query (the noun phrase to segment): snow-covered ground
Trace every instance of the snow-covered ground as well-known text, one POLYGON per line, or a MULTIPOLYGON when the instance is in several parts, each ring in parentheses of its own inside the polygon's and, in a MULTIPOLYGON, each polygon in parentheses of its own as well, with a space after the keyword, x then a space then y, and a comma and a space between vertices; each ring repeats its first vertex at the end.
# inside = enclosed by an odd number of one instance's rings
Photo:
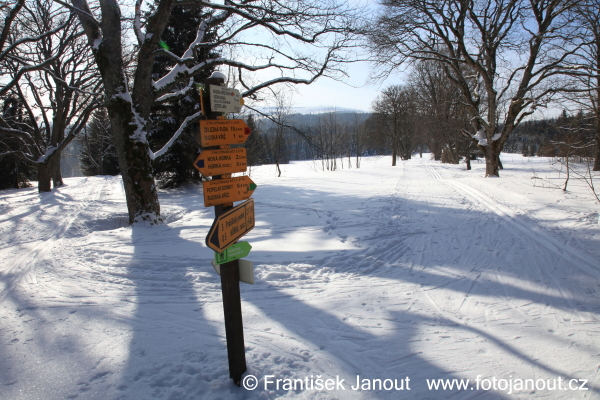
POLYGON ((259 386, 253 390, 235 386, 229 377, 219 277, 210 264, 213 253, 203 243, 214 216, 212 208, 204 208, 199 186, 160 192, 164 225, 127 227, 123 189, 118 177, 71 178, 53 193, 38 194, 35 189, 0 191, 0 399, 345 399, 531 399, 600 399, 600 208, 583 185, 573 183, 569 192, 540 187, 541 180, 561 182, 547 159, 505 155, 501 179, 483 179, 484 163, 475 163, 472 171, 418 157, 392 168, 390 157, 364 158, 360 168, 321 172, 319 163, 297 162, 284 166, 282 178, 277 178, 273 166, 253 167, 250 174, 256 183, 256 228, 245 237, 254 247, 248 259, 254 262, 256 285, 241 284, 248 375, 255 376, 259 386), (468 386, 430 390, 432 382, 468 386))

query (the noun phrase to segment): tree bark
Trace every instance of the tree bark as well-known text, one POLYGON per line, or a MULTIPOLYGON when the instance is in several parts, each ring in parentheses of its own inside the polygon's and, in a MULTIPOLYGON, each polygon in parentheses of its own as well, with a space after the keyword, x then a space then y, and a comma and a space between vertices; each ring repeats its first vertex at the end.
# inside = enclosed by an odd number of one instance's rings
POLYGON ((53 161, 49 167, 51 171, 50 171, 52 179, 53 186, 54 188, 59 187, 65 185, 62 178, 61 167, 61 152, 57 151, 55 157, 53 157, 53 161))
POLYGON ((596 113, 596 152, 594 165, 593 167, 593 171, 600 171, 600 111, 596 113))
POLYGON ((160 206, 152 169, 152 163, 148 149, 148 143, 144 140, 139 140, 137 129, 139 123, 136 119, 132 107, 132 103, 119 97, 114 97, 108 102, 107 108, 115 140, 117 156, 122 176, 129 216, 129 224, 142 220, 146 220, 157 224, 160 220, 160 206))
POLYGON ((41 163, 37 165, 38 175, 38 193, 47 192, 51 192, 51 168, 50 163, 41 163))
POLYGON ((485 156, 486 164, 486 168, 485 177, 499 177, 500 162, 499 155, 501 150, 501 146, 499 146, 498 141, 492 141, 487 143, 489 144, 485 146, 484 145, 483 149, 485 156))

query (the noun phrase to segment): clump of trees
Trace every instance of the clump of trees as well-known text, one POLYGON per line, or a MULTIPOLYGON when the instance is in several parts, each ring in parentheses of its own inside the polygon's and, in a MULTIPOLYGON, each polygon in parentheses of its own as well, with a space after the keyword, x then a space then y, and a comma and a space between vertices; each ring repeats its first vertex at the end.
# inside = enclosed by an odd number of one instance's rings
POLYGON ((80 168, 84 176, 107 175, 116 175, 120 173, 117 158, 115 144, 111 134, 110 123, 106 110, 100 107, 92 116, 90 121, 79 137, 81 144, 81 149, 79 155, 80 168))
POLYGON ((432 62, 444 72, 445 77, 460 94, 459 102, 465 109, 463 115, 468 118, 469 126, 461 131, 486 157, 486 176, 498 176, 501 168, 499 156, 515 127, 539 108, 547 106, 556 94, 570 88, 569 82, 558 79, 573 71, 572 65, 583 66, 583 60, 578 53, 584 44, 579 27, 578 10, 587 9, 592 3, 579 0, 449 0, 438 2, 423 0, 383 0, 380 13, 368 33, 373 54, 382 74, 387 75, 401 66, 423 62, 432 62))
POLYGON ((4 9, 6 16, 0 40, 0 69, 2 76, 0 87, 0 96, 3 100, 5 112, 0 119, 0 159, 4 159, 13 166, 13 177, 10 181, 12 187, 19 187, 25 184, 25 180, 35 177, 30 170, 35 168, 39 192, 50 191, 52 186, 57 187, 63 184, 60 166, 61 152, 84 128, 90 115, 100 105, 100 98, 98 94, 101 84, 97 71, 94 67, 91 52, 86 49, 77 20, 72 13, 50 0, 30 0, 13 2, 12 8, 4 9))

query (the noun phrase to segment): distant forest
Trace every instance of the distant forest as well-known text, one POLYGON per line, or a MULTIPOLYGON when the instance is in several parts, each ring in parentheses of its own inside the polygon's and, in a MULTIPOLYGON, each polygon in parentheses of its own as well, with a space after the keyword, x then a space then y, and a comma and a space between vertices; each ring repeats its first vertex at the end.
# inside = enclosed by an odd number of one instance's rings
MULTIPOLYGON (((360 167, 360 157, 375 155, 391 155, 393 151, 374 113, 348 112, 333 112, 317 114, 289 114, 277 120, 252 115, 246 119, 254 130, 246 145, 249 165, 253 166, 265 164, 284 164, 297 160, 318 160, 323 169, 334 170, 339 168, 360 167)), ((523 121, 515 130, 505 145, 504 152, 521 154, 525 156, 540 156, 551 157, 564 156, 569 142, 574 154, 593 157, 594 146, 579 145, 594 142, 593 117, 580 112, 570 116, 566 110, 557 118, 523 121)), ((63 155, 62 167, 64 176, 73 176, 107 174, 119 174, 118 168, 99 168, 103 164, 116 167, 116 154, 108 136, 102 135, 97 126, 93 126, 71 144, 63 155), (100 157, 102 161, 91 162, 100 157)), ((412 135, 411 145, 407 154, 397 156, 406 159, 425 153, 443 162, 467 162, 466 157, 462 155, 454 157, 446 156, 443 143, 437 143, 428 132, 415 130, 412 135)), ((472 147, 469 158, 474 159, 484 156, 472 147)), ((168 178, 165 182, 173 183, 173 174, 163 174, 168 178)), ((188 176, 193 176, 193 171, 189 168, 188 176)), ((96 117, 93 121, 98 124, 96 117)))

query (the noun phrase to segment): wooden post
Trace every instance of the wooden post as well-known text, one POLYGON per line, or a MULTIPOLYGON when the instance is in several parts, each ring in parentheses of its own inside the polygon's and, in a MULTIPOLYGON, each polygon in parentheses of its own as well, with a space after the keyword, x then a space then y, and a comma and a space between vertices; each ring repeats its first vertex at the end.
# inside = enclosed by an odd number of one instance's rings
POLYGON ((242 374, 247 370, 245 355, 245 348, 243 332, 243 327, 240 290, 239 285, 239 264, 237 260, 226 263, 220 265, 225 326, 228 356, 230 376, 236 385, 240 385, 242 374))
MULTIPOLYGON (((240 289, 239 284, 239 262, 237 260, 226 263, 220 265, 223 303, 225 327, 228 357, 230 376, 236 385, 240 386, 242 375, 247 369, 245 355, 245 349, 243 331, 243 326, 240 289)), ((205 81, 205 89, 202 95, 202 99, 204 115, 209 119, 215 119, 223 114, 210 111, 210 104, 208 96, 208 85, 213 84, 218 85, 225 82, 220 78, 210 78, 205 81)), ((233 207, 233 204, 215 206, 215 219, 233 207)), ((222 176, 213 176, 213 179, 221 179, 222 176)))

